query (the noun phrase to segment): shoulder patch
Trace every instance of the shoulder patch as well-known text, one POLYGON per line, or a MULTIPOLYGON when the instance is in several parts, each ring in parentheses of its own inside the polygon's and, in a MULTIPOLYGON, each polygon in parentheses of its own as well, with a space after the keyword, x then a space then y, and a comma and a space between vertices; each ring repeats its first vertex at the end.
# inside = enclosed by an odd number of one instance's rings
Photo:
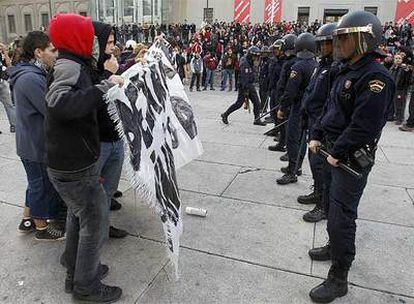
POLYGON ((384 89, 385 85, 385 83, 379 80, 373 80, 369 82, 369 86, 371 91, 375 93, 379 93, 384 89))
POLYGON ((292 70, 290 74, 290 79, 293 79, 297 77, 298 73, 294 70, 292 70))

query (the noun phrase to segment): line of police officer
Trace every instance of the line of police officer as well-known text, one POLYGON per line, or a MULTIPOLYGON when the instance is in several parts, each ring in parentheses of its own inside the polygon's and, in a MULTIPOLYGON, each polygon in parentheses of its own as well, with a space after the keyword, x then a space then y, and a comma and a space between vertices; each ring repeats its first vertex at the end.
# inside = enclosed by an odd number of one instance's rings
MULTIPOLYGON (((276 181, 281 185, 297 182, 297 178, 301 173, 301 166, 306 150, 305 141, 307 137, 309 151, 309 160, 315 187, 311 194, 298 197, 298 202, 304 204, 316 204, 315 208, 304 215, 304 221, 315 222, 327 218, 327 230, 330 240, 324 247, 310 249, 309 256, 316 261, 331 261, 331 266, 326 280, 311 290, 310 296, 313 301, 319 303, 328 303, 348 293, 348 273, 355 256, 355 241, 357 209, 371 169, 374 164, 376 147, 387 118, 387 114, 393 100, 395 85, 389 73, 377 60, 385 55, 378 49, 382 36, 382 26, 377 17, 369 12, 358 11, 345 14, 338 24, 328 24, 321 27, 314 38, 310 33, 303 33, 297 38, 290 34, 275 42, 272 47, 272 57, 261 64, 262 74, 259 80, 266 81, 266 72, 271 82, 260 83, 262 108, 266 108, 267 98, 270 98, 271 117, 277 125, 287 120, 282 128, 276 128, 279 132, 279 144, 268 148, 273 151, 284 151, 286 144, 288 165, 280 170, 285 174, 276 181), (358 172, 358 177, 342 169, 347 166, 358 172), (316 49, 319 54, 319 61, 315 60, 316 49), (320 153, 326 151, 327 159, 320 153)), ((241 107, 244 98, 251 98, 254 104, 255 123, 263 124, 260 119, 259 112, 260 105, 254 86, 253 64, 258 64, 259 56, 257 48, 251 47, 241 65, 241 86, 238 99, 222 116, 223 122, 228 123, 227 117, 233 111, 241 107)))

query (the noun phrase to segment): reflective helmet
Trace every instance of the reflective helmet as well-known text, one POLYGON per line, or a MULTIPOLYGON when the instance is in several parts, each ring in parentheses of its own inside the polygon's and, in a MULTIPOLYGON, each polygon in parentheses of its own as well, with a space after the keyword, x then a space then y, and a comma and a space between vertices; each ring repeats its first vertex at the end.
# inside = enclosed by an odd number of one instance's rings
POLYGON ((334 31, 337 27, 337 23, 329 23, 331 24, 326 24, 319 28, 316 34, 316 38, 314 39, 318 42, 325 41, 332 41, 333 39, 333 33, 334 31))
POLYGON ((253 46, 249 47, 246 54, 251 56, 260 56, 261 52, 261 50, 256 46, 253 46))
POLYGON ((282 39, 283 43, 282 50, 286 55, 290 56, 295 54, 295 45, 297 40, 297 36, 293 34, 286 34, 282 39))
POLYGON ((304 59, 313 58, 316 51, 316 41, 314 36, 310 33, 303 33, 298 36, 295 46, 296 56, 299 58, 304 59))
POLYGON ((342 17, 333 33, 334 39, 342 35, 351 35, 355 40, 356 47, 355 54, 363 54, 369 52, 375 51, 381 42, 382 36, 382 26, 380 20, 373 14, 369 12, 363 11, 356 11, 348 13, 342 17))

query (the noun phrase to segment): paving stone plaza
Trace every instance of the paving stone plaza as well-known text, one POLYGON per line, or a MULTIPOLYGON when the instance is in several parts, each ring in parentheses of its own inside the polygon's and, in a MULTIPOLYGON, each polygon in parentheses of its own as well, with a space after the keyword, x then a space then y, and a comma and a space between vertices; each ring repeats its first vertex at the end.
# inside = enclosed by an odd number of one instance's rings
MULTIPOLYGON (((313 207, 300 205, 296 201, 297 195, 309 193, 312 180, 307 159, 304 165, 304 173, 296 184, 277 186, 275 180, 282 175, 279 170, 285 164, 279 161, 280 153, 267 151, 267 146, 273 144, 273 139, 262 134, 270 127, 252 126, 253 114, 241 109, 232 115, 228 127, 221 123, 219 116, 236 98, 236 92, 205 91, 189 93, 198 121, 198 127, 205 151, 201 157, 178 171, 179 184, 183 207, 199 207, 209 210, 206 219, 183 214, 184 230, 181 240, 180 263, 180 279, 176 282, 167 259, 161 223, 152 210, 136 198, 125 176, 121 182, 123 208, 111 214, 112 223, 117 227, 128 230, 131 235, 121 240, 109 240, 104 249, 102 262, 109 265, 110 271, 104 282, 123 287, 123 299, 118 303, 186 303, 190 304, 207 303, 260 303, 293 304, 311 303, 307 292, 325 279, 329 266, 328 262, 312 262, 306 252, 314 246, 324 245, 327 239, 326 221, 316 224, 305 223, 301 216, 313 207)), ((333 303, 414 304, 414 133, 401 132, 391 123, 385 128, 377 155, 377 160, 360 204, 357 234, 357 256, 350 274, 350 294, 333 303)), ((0 191, 0 303, 13 304, 37 303, 48 304, 72 303, 71 296, 63 292, 65 272, 58 262, 65 242, 36 242, 32 235, 21 235, 16 231, 23 212, 26 182, 24 170, 15 151, 14 135, 9 133, 5 112, 0 108, 0 191)))

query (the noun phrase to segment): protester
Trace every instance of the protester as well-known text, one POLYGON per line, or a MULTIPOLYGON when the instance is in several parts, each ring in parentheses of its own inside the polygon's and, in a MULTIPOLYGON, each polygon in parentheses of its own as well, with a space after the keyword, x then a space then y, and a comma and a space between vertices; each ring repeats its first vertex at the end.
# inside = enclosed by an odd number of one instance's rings
POLYGON ((56 219, 60 210, 65 209, 64 204, 48 178, 46 163, 45 133, 44 126, 46 115, 46 105, 45 98, 47 82, 47 73, 53 66, 57 56, 56 48, 50 44, 48 36, 40 31, 29 32, 24 41, 22 58, 23 62, 10 69, 10 79, 14 100, 16 104, 16 151, 22 162, 27 176, 28 184, 26 192, 25 207, 22 221, 18 231, 27 233, 36 230, 35 240, 64 240, 64 226, 65 212, 60 226, 47 222, 56 219))
POLYGON ((10 132, 14 133, 15 131, 16 119, 15 115, 15 110, 10 93, 10 89, 9 84, 7 80, 8 78, 8 74, 7 69, 11 67, 11 60, 8 54, 7 48, 4 44, 0 44, 0 102, 2 102, 5 109, 6 113, 9 123, 10 128, 10 132))
POLYGON ((203 61, 200 55, 200 53, 195 53, 194 57, 191 59, 190 66, 192 74, 192 76, 190 86, 190 91, 193 91, 194 84, 196 81, 196 85, 197 91, 201 91, 200 87, 201 83, 200 84, 201 79, 201 75, 203 71, 203 61))
POLYGON ((93 85, 91 64, 94 36, 94 29, 90 18, 72 14, 59 14, 51 19, 49 31, 50 40, 59 51, 59 56, 55 65, 48 92, 46 96, 47 106, 46 138, 49 176, 55 187, 68 206, 68 213, 66 231, 66 246, 63 256, 67 271, 64 291, 72 293, 74 299, 99 303, 119 300, 123 291, 119 287, 105 286, 101 281, 108 271, 108 267, 100 263, 101 249, 108 235, 107 208, 107 196, 100 182, 100 169, 98 161, 100 156, 99 129, 97 118, 97 109, 103 105, 103 96, 112 86, 123 84, 122 77, 113 75, 99 84, 93 85))
POLYGON ((206 79, 203 90, 207 90, 207 86, 209 86, 211 91, 212 90, 216 90, 214 88, 214 73, 217 68, 218 64, 218 61, 210 52, 205 55, 203 59, 205 67, 206 73, 206 79))
MULTIPOLYGON (((121 209, 122 205, 113 197, 118 187, 121 175, 124 156, 123 142, 118 133, 115 124, 109 116, 107 104, 103 101, 104 106, 99 108, 98 113, 99 137, 101 142, 100 147, 101 153, 98 161, 98 165, 100 170, 100 175, 103 180, 103 185, 107 195, 108 209, 113 211, 121 209)), ((117 73, 118 69, 118 63, 113 54, 115 43, 115 30, 108 24, 95 21, 93 23, 95 35, 97 39, 99 52, 94 59, 95 60, 93 78, 93 82, 97 84, 113 75, 117 73)), ((114 238, 122 238, 128 235, 126 231, 109 226, 109 237, 114 238)))

